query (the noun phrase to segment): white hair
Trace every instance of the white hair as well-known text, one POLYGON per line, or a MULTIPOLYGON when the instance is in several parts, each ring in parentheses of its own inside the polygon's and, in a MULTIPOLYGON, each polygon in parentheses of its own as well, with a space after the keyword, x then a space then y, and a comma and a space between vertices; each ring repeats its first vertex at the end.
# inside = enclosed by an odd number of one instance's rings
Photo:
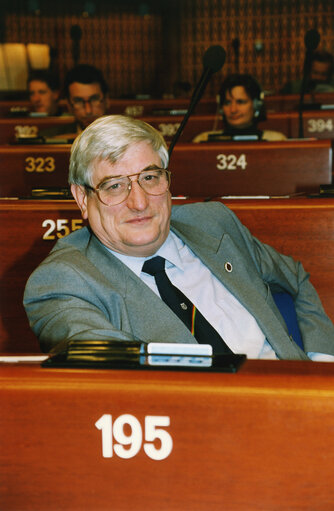
POLYGON ((96 162, 107 161, 113 164, 124 154, 130 145, 140 142, 146 142, 151 145, 152 149, 160 155, 162 168, 167 168, 169 159, 167 147, 166 143, 163 137, 155 128, 141 120, 121 115, 110 115, 100 117, 88 126, 75 140, 72 146, 71 151, 69 170, 69 183, 83 185, 87 184, 92 186, 92 175, 96 162))

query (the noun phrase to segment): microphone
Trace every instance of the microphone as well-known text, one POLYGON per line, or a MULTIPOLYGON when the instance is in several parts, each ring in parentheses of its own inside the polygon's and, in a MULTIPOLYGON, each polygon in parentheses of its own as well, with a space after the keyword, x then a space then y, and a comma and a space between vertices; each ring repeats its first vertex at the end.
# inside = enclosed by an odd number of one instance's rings
POLYGON ((307 31, 304 38, 304 42, 307 50, 312 52, 317 48, 320 41, 320 36, 319 32, 315 29, 310 29, 312 30, 307 31))
POLYGON ((304 61, 302 82, 301 87, 300 93, 299 110, 299 138, 304 138, 303 121, 302 113, 304 100, 304 97, 309 79, 312 63, 312 56, 315 49, 317 48, 320 41, 320 36, 319 32, 315 29, 311 29, 307 31, 304 37, 304 42, 306 49, 305 57, 304 61))
POLYGON ((197 84, 191 97, 188 109, 178 129, 173 138, 169 147, 169 156, 171 156, 173 149, 185 126, 190 116, 203 94, 206 86, 211 76, 222 68, 224 64, 226 56, 226 53, 223 47, 219 45, 213 45, 207 49, 203 57, 203 71, 199 81, 197 84))
POLYGON ((72 55, 75 67, 78 63, 80 58, 80 42, 82 35, 82 30, 80 26, 78 25, 72 25, 70 31, 70 35, 72 42, 72 55))
POLYGON ((235 57, 235 61, 236 71, 238 74, 239 70, 239 57, 240 39, 238 38, 234 38, 232 41, 232 47, 234 51, 235 57))

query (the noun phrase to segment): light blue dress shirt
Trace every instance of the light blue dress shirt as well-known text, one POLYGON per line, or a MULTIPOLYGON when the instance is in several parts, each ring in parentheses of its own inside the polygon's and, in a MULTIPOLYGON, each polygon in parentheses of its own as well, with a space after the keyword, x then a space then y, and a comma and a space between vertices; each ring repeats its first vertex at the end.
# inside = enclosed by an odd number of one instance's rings
MULTIPOLYGON (((166 259, 166 272, 170 281, 186 295, 217 331, 234 353, 246 354, 248 359, 277 359, 276 354, 266 339, 256 320, 245 308, 226 288, 185 244, 171 231, 165 242, 154 255, 146 258, 129 256, 109 250, 128 267, 160 297, 154 277, 142 272, 142 266, 146 260, 158 255, 166 259)), ((310 359, 320 361, 334 361, 334 356, 320 353, 308 353, 310 359)))

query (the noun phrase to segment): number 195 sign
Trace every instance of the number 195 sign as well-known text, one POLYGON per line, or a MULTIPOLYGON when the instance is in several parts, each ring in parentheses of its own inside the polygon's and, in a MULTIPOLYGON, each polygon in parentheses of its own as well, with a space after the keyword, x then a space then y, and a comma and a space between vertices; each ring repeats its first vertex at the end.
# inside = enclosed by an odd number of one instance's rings
POLYGON ((135 416, 128 414, 121 415, 113 420, 112 414, 104 414, 95 423, 96 428, 101 431, 102 441, 102 456, 105 458, 111 458, 114 454, 121 458, 128 459, 137 455, 142 448, 148 457, 154 460, 163 460, 169 456, 173 447, 173 441, 169 432, 164 429, 170 425, 170 416, 145 416, 144 432, 139 421, 135 416))

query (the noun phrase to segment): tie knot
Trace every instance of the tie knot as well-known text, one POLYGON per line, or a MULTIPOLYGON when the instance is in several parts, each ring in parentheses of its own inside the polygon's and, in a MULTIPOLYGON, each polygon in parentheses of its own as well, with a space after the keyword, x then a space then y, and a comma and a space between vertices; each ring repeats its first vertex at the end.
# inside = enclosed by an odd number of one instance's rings
POLYGON ((146 261, 143 265, 142 271, 153 276, 155 276, 157 273, 164 272, 165 266, 165 259, 159 256, 156 256, 146 261))

